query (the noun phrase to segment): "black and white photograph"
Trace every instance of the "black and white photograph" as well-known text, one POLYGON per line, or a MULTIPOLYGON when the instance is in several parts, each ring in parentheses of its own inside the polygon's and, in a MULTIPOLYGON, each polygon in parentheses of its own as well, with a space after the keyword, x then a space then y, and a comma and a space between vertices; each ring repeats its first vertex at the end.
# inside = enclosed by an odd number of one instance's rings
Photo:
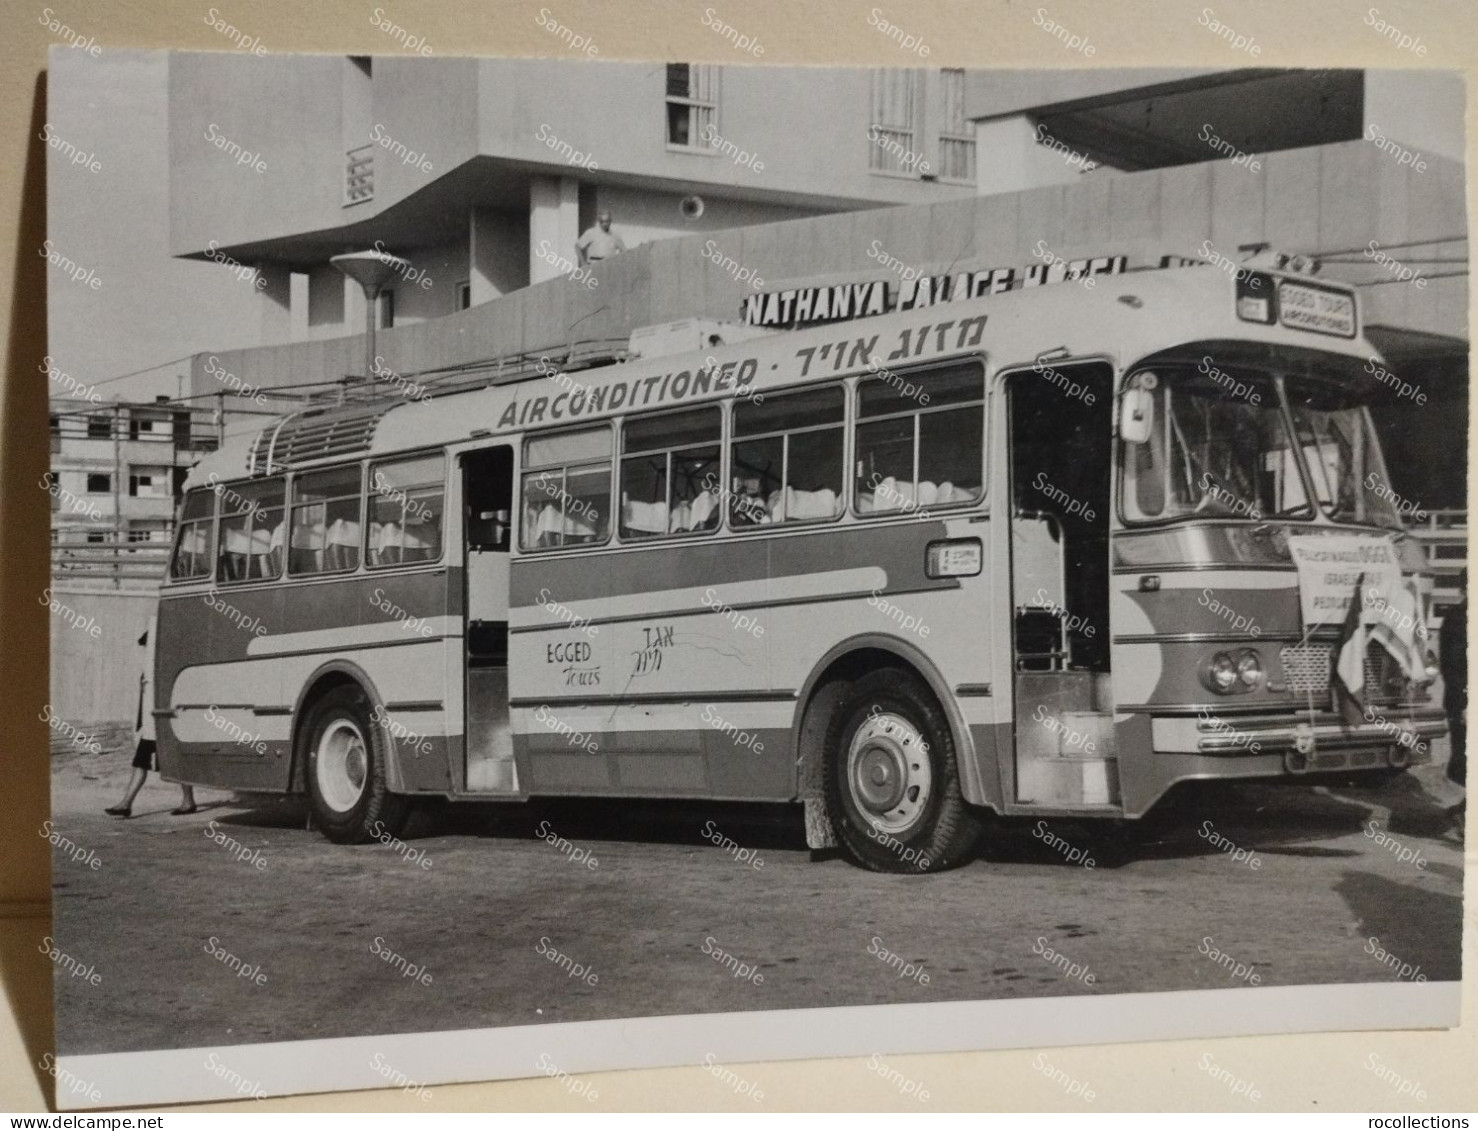
MULTIPOLYGON (((1013 9, 1061 48, 1059 70, 942 67, 901 6, 846 14, 891 51, 889 66, 778 66, 744 7, 692 9, 726 62, 612 61, 594 30, 539 8, 546 58, 462 57, 401 7, 365 9, 383 55, 274 51, 247 7, 201 9, 218 51, 88 50, 85 10, 53 12, 45 107, 50 493, 50 821, 56 1104, 65 1111, 382 1087, 419 1095, 458 1081, 547 1076, 596 1109, 605 1069, 694 1064, 712 1077, 714 1101, 765 1110, 763 1061, 860 1055, 870 1102, 925 1102, 947 1082, 913 1075, 904 1053, 1034 1047, 1053 1102, 1082 1107, 1095 1083, 1053 1063, 1052 1047, 1092 1042, 1457 1025, 1461 976, 1467 617, 1468 281, 1463 75, 1414 65, 1402 27, 1366 27, 1390 55, 1385 68, 1268 67, 1241 28, 1182 10, 1226 55, 1222 67, 1099 67, 1080 28, 1013 9)), ((1290 1103, 1219 1051, 1184 1064, 1251 1111, 1290 1103)), ((1375 1062, 1395 1110, 1414 1105, 1422 1063, 1375 1062)))

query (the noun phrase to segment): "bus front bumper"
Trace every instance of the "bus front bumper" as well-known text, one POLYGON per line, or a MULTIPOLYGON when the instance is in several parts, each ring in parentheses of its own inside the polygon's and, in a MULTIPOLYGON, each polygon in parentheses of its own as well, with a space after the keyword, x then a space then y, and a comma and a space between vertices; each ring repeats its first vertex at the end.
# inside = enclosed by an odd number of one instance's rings
POLYGON ((1431 761, 1431 742, 1448 732, 1441 708, 1404 709, 1370 706, 1357 724, 1350 725, 1334 712, 1293 714, 1217 716, 1202 712, 1189 717, 1156 717, 1152 725, 1152 744, 1156 753, 1187 753, 1230 758, 1281 755, 1285 770, 1291 773, 1420 765, 1431 761))

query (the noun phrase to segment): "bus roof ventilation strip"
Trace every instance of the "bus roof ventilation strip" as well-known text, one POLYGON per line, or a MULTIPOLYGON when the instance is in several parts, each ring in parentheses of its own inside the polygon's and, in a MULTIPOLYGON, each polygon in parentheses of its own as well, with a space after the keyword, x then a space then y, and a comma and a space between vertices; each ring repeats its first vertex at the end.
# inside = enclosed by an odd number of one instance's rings
POLYGON ((284 467, 321 459, 354 455, 368 450, 378 423, 390 406, 382 405, 372 408, 360 408, 347 412, 296 414, 285 419, 274 430, 264 453, 260 435, 253 449, 252 470, 254 474, 270 473, 284 467))

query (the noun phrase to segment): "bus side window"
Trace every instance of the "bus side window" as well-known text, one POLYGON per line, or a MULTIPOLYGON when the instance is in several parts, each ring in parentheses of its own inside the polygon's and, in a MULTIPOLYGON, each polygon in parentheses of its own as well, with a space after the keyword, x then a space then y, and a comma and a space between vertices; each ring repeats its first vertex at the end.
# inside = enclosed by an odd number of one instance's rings
POLYGON ((220 581, 230 582, 276 578, 280 574, 284 488, 283 479, 224 485, 218 488, 221 500, 220 540, 217 576, 220 581))
POLYGON ((622 437, 620 534, 623 539, 711 531, 717 528, 720 481, 721 412, 716 406, 629 420, 624 424, 622 437))
POLYGON ((212 490, 199 489, 189 492, 185 500, 170 569, 171 580, 182 580, 209 577, 213 555, 213 522, 215 494, 212 490))
POLYGON ((790 522, 826 520, 840 516, 843 503, 844 390, 837 386, 767 397, 764 402, 746 401, 734 405, 729 506, 731 527, 743 527, 790 522))
POLYGON ((862 380, 857 387, 855 510, 860 514, 906 511, 974 502, 981 497, 984 424, 984 373, 978 362, 906 375, 889 373, 862 380))
POLYGON ((590 428, 535 437, 525 440, 522 500, 521 547, 526 550, 604 543, 610 536, 610 517, 612 434, 609 424, 590 428))
POLYGON ((372 465, 370 473, 369 518, 367 533, 367 563, 372 567, 435 561, 441 554, 445 485, 445 457, 439 453, 431 456, 372 465))
POLYGON ((356 569, 359 559, 362 480, 361 467, 356 465, 301 475, 294 479, 289 558, 289 571, 295 575, 356 569))

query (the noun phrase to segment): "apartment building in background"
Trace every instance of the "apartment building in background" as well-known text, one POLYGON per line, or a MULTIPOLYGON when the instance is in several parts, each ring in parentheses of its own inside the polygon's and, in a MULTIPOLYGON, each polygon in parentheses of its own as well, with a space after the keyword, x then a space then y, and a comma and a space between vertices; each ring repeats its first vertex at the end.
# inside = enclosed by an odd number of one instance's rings
POLYGON ((53 579, 114 585, 156 583, 172 537, 176 501, 186 473, 202 453, 216 448, 219 430, 213 409, 181 407, 162 394, 154 404, 56 398, 50 404, 50 469, 44 484, 51 497, 53 579))

